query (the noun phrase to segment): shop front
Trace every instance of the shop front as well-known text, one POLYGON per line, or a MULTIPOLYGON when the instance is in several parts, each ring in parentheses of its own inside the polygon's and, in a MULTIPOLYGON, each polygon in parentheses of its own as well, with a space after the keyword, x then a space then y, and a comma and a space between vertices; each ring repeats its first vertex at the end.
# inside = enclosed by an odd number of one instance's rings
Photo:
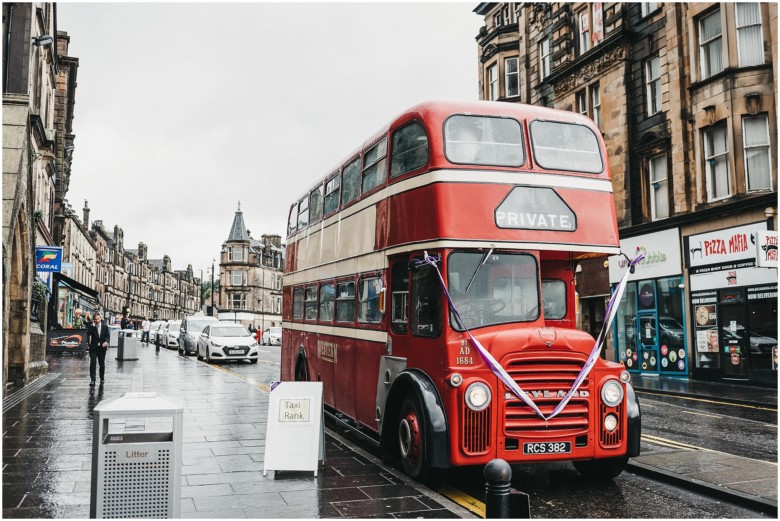
MULTIPOLYGON (((685 334, 686 320, 679 228, 662 231, 621 240, 621 251, 633 258, 642 253, 646 258, 636 266, 635 273, 631 274, 613 326, 613 335, 617 362, 623 363, 630 372, 646 375, 687 377, 689 372, 689 353, 685 334)), ((609 276, 613 289, 628 268, 628 260, 620 255, 609 258, 609 276)))
POLYGON ((693 373, 696 379, 719 381, 732 381, 771 386, 777 386, 777 232, 767 231, 767 223, 762 222, 724 229, 685 237, 684 243, 686 264, 690 281, 691 311, 695 349, 693 373))

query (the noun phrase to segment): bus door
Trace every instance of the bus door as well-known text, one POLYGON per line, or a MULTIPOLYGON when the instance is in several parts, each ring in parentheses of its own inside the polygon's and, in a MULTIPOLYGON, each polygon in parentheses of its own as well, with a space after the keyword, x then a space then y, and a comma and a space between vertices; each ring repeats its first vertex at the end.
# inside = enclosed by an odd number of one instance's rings
POLYGON ((746 325, 746 307, 742 304, 722 304, 718 307, 719 314, 718 323, 720 327, 721 364, 724 378, 746 379, 748 376, 747 355, 748 350, 746 325))

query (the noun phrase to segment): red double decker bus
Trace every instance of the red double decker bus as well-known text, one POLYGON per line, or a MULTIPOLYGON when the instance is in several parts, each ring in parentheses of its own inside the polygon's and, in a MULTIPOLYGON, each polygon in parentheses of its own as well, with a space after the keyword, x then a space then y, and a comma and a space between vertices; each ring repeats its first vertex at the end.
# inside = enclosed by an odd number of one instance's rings
POLYGON ((618 230, 604 144, 593 122, 579 114, 534 106, 487 102, 457 103, 427 102, 405 111, 327 174, 290 207, 283 297, 282 380, 323 381, 325 405, 334 416, 378 443, 385 459, 399 461, 407 474, 423 481, 436 479, 446 467, 483 464, 498 457, 512 464, 571 459, 582 474, 611 478, 623 471, 629 457, 639 455, 640 419, 638 403, 623 365, 599 359, 592 336, 575 329, 574 273, 579 259, 619 254, 618 230))

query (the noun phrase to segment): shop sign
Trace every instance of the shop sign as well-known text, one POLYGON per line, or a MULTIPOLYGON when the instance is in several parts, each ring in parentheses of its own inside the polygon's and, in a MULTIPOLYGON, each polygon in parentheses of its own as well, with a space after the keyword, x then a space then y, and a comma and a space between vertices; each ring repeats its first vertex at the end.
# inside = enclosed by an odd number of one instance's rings
POLYGON ((692 268, 731 263, 739 263, 736 261, 748 261, 744 265, 754 265, 756 256, 756 245, 760 232, 766 232, 766 222, 761 222, 707 233, 689 236, 687 242, 686 261, 688 266, 692 268))
POLYGON ((690 274, 690 291, 697 291, 724 288, 731 288, 777 283, 777 272, 773 270, 763 269, 757 269, 754 267, 745 267, 745 268, 722 270, 711 270, 704 273, 690 274))
POLYGON ((777 231, 762 230, 757 232, 756 249, 756 266, 763 268, 778 268, 777 260, 778 246, 778 236, 777 231))
POLYGON ((62 256, 62 247, 44 246, 36 247, 35 257, 36 259, 36 271, 41 272, 61 272, 62 256))
MULTIPOLYGON (((682 266, 679 228, 649 234, 620 240, 621 252, 625 253, 631 259, 642 253, 646 257, 636 265, 636 271, 628 280, 650 279, 678 275, 682 273, 681 264, 682 266)), ((628 268, 628 262, 624 256, 610 256, 609 261, 609 273, 610 283, 618 283, 628 268)))

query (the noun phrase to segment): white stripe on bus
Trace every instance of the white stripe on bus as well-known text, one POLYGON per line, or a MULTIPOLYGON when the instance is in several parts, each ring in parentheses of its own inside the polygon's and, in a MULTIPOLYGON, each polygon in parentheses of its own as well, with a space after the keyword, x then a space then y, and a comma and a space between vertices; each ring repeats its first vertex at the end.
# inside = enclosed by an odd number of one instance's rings
POLYGON ((296 331, 354 339, 380 343, 387 343, 388 333, 384 331, 371 330, 356 328, 300 323, 296 323, 285 321, 281 324, 283 328, 296 331))
POLYGON ((306 238, 309 234, 319 229, 333 225, 389 197, 428 185, 441 182, 456 183, 521 185, 577 189, 612 193, 612 182, 607 179, 598 179, 575 176, 518 172, 511 172, 476 170, 438 170, 413 177, 406 180, 386 186, 381 190, 309 228, 303 233, 293 238, 290 242, 296 242, 306 238))

